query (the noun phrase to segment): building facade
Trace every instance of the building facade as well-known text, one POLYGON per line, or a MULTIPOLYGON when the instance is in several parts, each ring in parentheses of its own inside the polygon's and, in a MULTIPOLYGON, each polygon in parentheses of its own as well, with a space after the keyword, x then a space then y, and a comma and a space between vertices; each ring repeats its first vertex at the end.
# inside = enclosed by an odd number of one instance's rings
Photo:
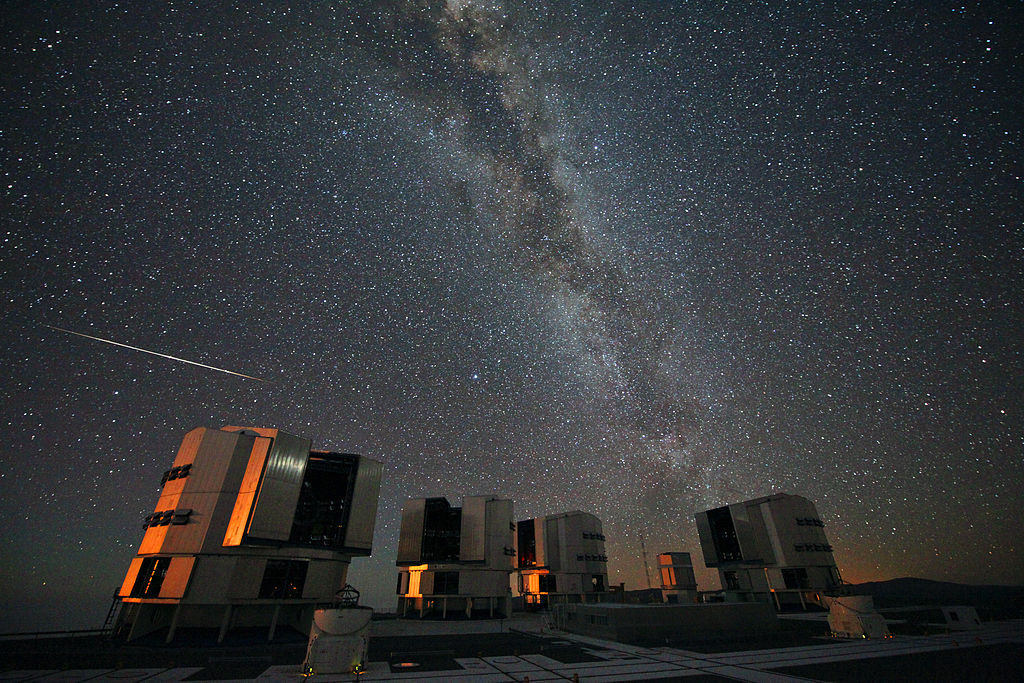
POLYGON ((601 521, 595 516, 578 510, 518 522, 516 526, 516 548, 518 584, 517 588, 526 608, 544 608, 554 604, 600 601, 607 591, 607 558, 601 521))
POLYGON ((221 429, 197 428, 185 435, 171 468, 164 473, 156 509, 143 520, 144 536, 118 594, 122 604, 114 632, 129 640, 165 628, 169 643, 178 628, 217 628, 220 641, 232 627, 266 627, 271 640, 278 625, 308 632, 316 604, 330 602, 345 585, 350 558, 370 555, 382 469, 382 463, 357 455, 312 450, 310 440, 275 429, 227 427, 221 429))
POLYGON ((809 603, 824 605, 823 594, 837 587, 842 580, 824 531, 824 525, 813 503, 800 495, 776 494, 697 513, 695 518, 706 565, 718 569, 727 600, 770 601, 780 608, 784 605, 805 607, 809 603))
POLYGON ((399 615, 407 616, 451 618, 508 616, 511 611, 510 578, 515 563, 513 501, 491 496, 472 496, 464 498, 462 507, 453 507, 444 497, 411 499, 403 505, 398 553, 396 563, 399 568, 397 590, 399 615))
POLYGON ((696 603, 698 597, 696 580, 690 553, 686 552, 671 552, 659 554, 658 558, 661 583, 662 601, 668 603, 696 603))

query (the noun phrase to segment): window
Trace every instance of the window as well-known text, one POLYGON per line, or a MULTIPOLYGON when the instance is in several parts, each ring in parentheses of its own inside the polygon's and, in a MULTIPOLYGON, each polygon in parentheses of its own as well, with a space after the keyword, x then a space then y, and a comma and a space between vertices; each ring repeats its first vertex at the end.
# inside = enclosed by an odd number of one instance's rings
POLYGON ((518 523, 517 528, 518 562, 518 567, 532 567, 537 566, 536 547, 536 533, 534 520, 526 520, 518 523))
POLYGON ((737 561, 743 560, 742 552, 739 543, 729 508, 727 506, 711 510, 706 513, 716 553, 720 562, 737 561))
POLYGON ((782 576, 786 589, 804 589, 809 588, 809 581, 806 568, 792 568, 782 569, 782 576))
POLYGON ((294 599, 301 598, 308 568, 308 561, 300 560, 287 560, 271 559, 267 561, 259 594, 259 598, 278 599, 294 599))
POLYGON ((557 592, 557 587, 556 576, 551 574, 541 574, 539 577, 539 592, 545 593, 550 593, 557 592))
POLYGON ((293 520, 289 543, 295 545, 335 549, 344 547, 351 500, 354 494, 358 457, 339 453, 311 452, 307 464, 293 520))
POLYGON ((434 585, 432 594, 438 595, 442 594, 453 595, 459 594, 459 572, 455 571, 434 572, 434 585))
POLYGON ((130 593, 130 597, 143 598, 154 598, 158 596, 170 562, 170 558, 161 558, 149 557, 143 559, 134 584, 130 593))
POLYGON ((423 563, 434 563, 459 562, 460 547, 462 508, 452 507, 445 498, 432 498, 425 501, 421 558, 423 563))

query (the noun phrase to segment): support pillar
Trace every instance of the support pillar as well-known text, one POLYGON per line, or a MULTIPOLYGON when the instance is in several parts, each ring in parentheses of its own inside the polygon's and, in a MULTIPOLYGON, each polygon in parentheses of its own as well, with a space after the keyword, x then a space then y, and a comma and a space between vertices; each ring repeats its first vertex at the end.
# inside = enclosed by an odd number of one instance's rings
POLYGON ((230 627, 231 619, 233 615, 233 605, 229 604, 226 607, 218 635, 217 642, 222 643, 230 627))
POLYGON ((273 613, 270 626, 268 632, 268 643, 273 641, 278 621, 281 608, 281 604, 276 604, 273 613))
POLYGON ((174 637, 181 608, 181 604, 180 602, 176 604, 165 641, 166 644, 170 644, 174 637))

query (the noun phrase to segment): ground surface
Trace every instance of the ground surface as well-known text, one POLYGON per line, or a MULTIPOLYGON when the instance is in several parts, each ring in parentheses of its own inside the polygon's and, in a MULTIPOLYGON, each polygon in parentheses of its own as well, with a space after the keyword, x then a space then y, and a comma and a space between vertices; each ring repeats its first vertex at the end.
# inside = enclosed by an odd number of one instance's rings
MULTIPOLYGON (((511 681, 684 681, 691 683, 732 680, 778 683, 797 681, 1018 681, 1024 666, 1024 621, 992 622, 973 632, 898 635, 892 639, 869 641, 840 641, 821 637, 821 623, 812 619, 785 621, 779 634, 742 641, 696 641, 632 645, 546 631, 539 616, 509 620, 453 623, 393 620, 374 623, 366 673, 358 678, 363 681, 445 681, 449 683, 503 683, 511 681)), ((73 638, 0 641, 0 681, 98 681, 113 680, 214 681, 233 680, 302 681, 300 665, 305 653, 305 638, 300 634, 285 634, 275 643, 262 642, 261 632, 235 633, 222 645, 211 644, 215 633, 184 633, 170 646, 158 640, 134 645, 114 644, 98 638, 73 638)), ((312 681, 352 680, 351 676, 317 675, 312 681)))

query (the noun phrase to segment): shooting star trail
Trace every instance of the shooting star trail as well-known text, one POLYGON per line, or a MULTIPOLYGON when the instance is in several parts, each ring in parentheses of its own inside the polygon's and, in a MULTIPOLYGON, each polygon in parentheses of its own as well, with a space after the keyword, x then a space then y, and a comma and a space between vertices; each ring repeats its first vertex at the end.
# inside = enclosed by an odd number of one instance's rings
POLYGON ((150 354, 164 358, 189 364, 216 371, 262 382, 267 382, 264 379, 201 363, 146 349, 103 338, 90 335, 54 326, 46 324, 43 326, 55 330, 90 339, 103 342, 117 346, 150 354))

